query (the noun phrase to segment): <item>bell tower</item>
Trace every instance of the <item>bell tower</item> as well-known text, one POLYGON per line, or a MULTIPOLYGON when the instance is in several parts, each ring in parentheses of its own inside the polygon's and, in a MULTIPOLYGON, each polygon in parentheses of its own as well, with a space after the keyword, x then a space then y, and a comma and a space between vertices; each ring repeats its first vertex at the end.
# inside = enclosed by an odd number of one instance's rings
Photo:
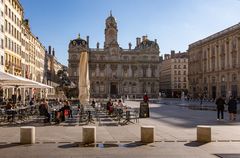
POLYGON ((117 40, 117 32, 118 32, 116 20, 115 19, 112 15, 112 11, 110 11, 110 15, 106 20, 105 25, 106 23, 105 30, 105 36, 104 49, 107 49, 113 47, 119 47, 117 40))

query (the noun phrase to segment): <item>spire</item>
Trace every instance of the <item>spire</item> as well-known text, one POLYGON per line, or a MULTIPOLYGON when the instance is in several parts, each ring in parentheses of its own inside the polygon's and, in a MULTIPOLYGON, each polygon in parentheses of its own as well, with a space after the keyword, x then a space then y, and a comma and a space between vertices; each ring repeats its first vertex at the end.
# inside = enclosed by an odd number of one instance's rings
POLYGON ((112 10, 110 10, 110 15, 112 18, 112 10))
POLYGON ((78 35, 78 39, 80 39, 80 32, 78 35))

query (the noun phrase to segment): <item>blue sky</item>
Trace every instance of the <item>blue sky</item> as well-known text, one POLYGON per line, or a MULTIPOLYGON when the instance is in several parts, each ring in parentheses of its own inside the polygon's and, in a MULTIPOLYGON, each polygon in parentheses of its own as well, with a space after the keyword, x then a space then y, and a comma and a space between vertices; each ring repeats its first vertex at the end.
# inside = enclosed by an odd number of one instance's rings
POLYGON ((103 47, 104 37, 105 20, 109 15, 110 9, 117 20, 118 26, 118 42, 122 48, 128 48, 128 43, 131 42, 135 48, 136 37, 141 37, 146 34, 150 40, 158 39, 161 55, 168 53, 172 50, 181 51, 187 51, 188 45, 194 42, 224 29, 240 22, 240 0, 20 0, 25 12, 25 18, 29 19, 32 32, 39 37, 40 41, 47 47, 51 45, 55 48, 57 58, 62 64, 67 65, 68 55, 68 44, 72 38, 74 40, 79 32, 83 39, 88 35, 90 36, 90 47, 95 48, 97 42, 100 42, 100 47, 103 47))

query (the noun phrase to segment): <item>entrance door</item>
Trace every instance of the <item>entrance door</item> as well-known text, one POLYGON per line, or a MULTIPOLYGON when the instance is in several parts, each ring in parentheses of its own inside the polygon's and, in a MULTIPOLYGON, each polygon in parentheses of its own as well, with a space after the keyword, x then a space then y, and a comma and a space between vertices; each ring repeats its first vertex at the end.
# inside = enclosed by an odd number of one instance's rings
POLYGON ((216 86, 212 86, 212 98, 215 99, 216 97, 216 86))
POLYGON ((232 85, 232 95, 233 97, 237 97, 237 85, 232 85))
POLYGON ((111 83, 110 88, 110 95, 116 97, 118 93, 117 84, 118 83, 111 83))

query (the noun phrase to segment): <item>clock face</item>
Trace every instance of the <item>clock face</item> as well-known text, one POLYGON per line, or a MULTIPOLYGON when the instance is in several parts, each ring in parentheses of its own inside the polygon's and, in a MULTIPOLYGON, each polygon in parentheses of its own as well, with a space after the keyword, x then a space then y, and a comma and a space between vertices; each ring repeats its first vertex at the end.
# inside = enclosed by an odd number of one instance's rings
POLYGON ((76 41, 73 41, 73 46, 76 46, 76 41))
POLYGON ((82 41, 82 45, 85 46, 86 44, 86 42, 84 41, 82 41))

